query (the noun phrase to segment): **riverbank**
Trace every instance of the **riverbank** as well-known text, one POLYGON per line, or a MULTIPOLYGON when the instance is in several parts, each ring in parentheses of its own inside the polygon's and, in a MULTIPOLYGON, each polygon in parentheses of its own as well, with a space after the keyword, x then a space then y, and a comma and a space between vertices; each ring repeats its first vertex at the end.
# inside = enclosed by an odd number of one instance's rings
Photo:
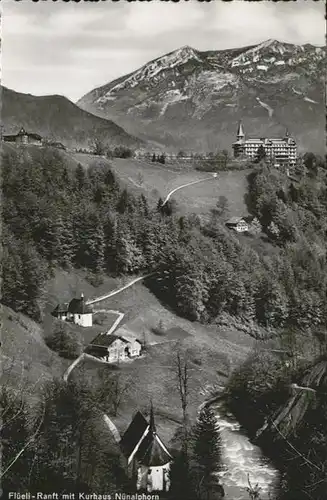
POLYGON ((279 481, 279 473, 260 448, 251 441, 246 432, 241 426, 234 416, 224 408, 221 399, 220 403, 213 403, 212 407, 217 415, 217 421, 219 425, 222 442, 222 455, 225 468, 219 475, 225 492, 225 500, 249 500, 249 494, 247 490, 249 486, 249 480, 252 487, 259 486, 260 500, 269 500, 273 494, 279 481))
POLYGON ((260 500, 270 500, 271 496, 274 492, 278 483, 280 474, 269 459, 264 454, 260 447, 253 443, 246 431, 236 419, 234 415, 229 411, 226 402, 226 398, 225 387, 220 391, 215 392, 210 398, 200 405, 199 409, 210 406, 215 412, 220 431, 222 443, 222 454, 224 469, 219 475, 221 483, 225 492, 224 500, 249 500, 249 493, 246 491, 249 486, 249 480, 252 487, 258 485, 260 494, 260 500))

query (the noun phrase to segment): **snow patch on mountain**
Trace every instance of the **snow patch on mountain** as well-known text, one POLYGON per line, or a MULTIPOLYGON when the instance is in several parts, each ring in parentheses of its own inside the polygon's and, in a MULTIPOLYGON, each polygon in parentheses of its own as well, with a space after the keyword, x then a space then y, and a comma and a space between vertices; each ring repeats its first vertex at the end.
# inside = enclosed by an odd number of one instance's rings
POLYGON ((257 69, 261 70, 266 71, 268 70, 268 66, 264 65, 257 65, 257 69))
MULTIPOLYGON (((197 75, 193 75, 187 82, 184 87, 184 91, 192 100, 195 110, 193 114, 193 118, 201 119, 203 115, 212 109, 212 97, 215 95, 219 95, 219 92, 225 87, 233 87, 237 90, 239 83, 237 76, 231 73, 225 73, 213 71, 204 71, 197 75)), ((226 99, 222 98, 223 102, 226 99)))
POLYGON ((162 108, 159 114, 159 116, 163 116, 164 115, 166 111, 168 106, 176 103, 180 101, 188 100, 189 99, 186 95, 182 95, 182 94, 179 89, 175 89, 177 90, 172 90, 168 91, 165 93, 165 97, 162 108))
POLYGON ((198 84, 202 85, 206 85, 210 86, 210 91, 217 91, 221 89, 226 85, 232 83, 236 84, 237 80, 234 74, 230 73, 226 73, 211 71, 204 71, 200 74, 199 74, 196 80, 198 84))
POLYGON ((261 101, 259 97, 256 97, 256 99, 261 106, 267 110, 270 118, 272 117, 274 110, 267 104, 261 101))
POLYGON ((270 51, 282 54, 284 53, 285 49, 281 43, 276 40, 269 39, 269 40, 263 42, 247 50, 232 60, 235 61, 245 60, 252 57, 253 62, 257 62, 266 49, 269 49, 270 51))

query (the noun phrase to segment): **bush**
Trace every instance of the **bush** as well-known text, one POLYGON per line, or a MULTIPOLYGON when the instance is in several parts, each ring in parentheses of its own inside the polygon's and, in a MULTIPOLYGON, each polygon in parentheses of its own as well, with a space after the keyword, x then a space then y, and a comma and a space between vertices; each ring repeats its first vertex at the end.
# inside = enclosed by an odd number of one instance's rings
POLYGON ((68 330, 67 326, 63 322, 59 322, 54 325, 53 333, 46 337, 45 341, 47 346, 52 350, 58 353, 62 357, 68 359, 74 359, 78 357, 82 353, 83 349, 82 343, 80 337, 74 332, 68 330))
POLYGON ((98 312, 100 313, 95 313, 94 316, 93 323, 96 325, 103 325, 103 324, 106 319, 106 314, 104 313, 98 312))
POLYGON ((254 352, 247 360, 231 377, 227 388, 228 392, 228 399, 230 408, 237 418, 247 429, 250 434, 255 434, 258 429, 263 425, 266 417, 272 414, 287 400, 289 393, 289 386, 292 377, 292 373, 286 366, 282 359, 278 359, 272 352, 254 352))
POLYGON ((164 336, 166 333, 166 329, 165 331, 164 325, 162 320, 159 320, 157 326, 150 329, 156 335, 160 336, 164 336))
POLYGON ((96 273, 89 272, 86 279, 90 284, 96 288, 97 287, 103 284, 104 280, 103 275, 96 273))

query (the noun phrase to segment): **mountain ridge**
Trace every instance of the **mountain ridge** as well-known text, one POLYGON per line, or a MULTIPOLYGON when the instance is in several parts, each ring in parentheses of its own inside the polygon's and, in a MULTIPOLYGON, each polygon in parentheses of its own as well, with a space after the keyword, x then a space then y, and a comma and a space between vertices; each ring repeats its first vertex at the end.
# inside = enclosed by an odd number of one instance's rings
POLYGON ((185 46, 146 63, 138 69, 109 83, 90 91, 77 102, 79 106, 99 116, 113 119, 131 133, 136 130, 142 139, 152 139, 165 145, 181 148, 212 150, 225 147, 229 148, 235 137, 237 121, 242 118, 245 124, 245 131, 251 135, 280 135, 287 127, 298 141, 300 150, 312 149, 321 151, 324 146, 324 125, 325 117, 322 104, 324 100, 323 72, 325 60, 325 48, 309 44, 297 45, 270 39, 258 44, 239 48, 201 51, 189 46, 185 46))
POLYGON ((112 121, 96 116, 89 112, 82 109, 61 94, 38 96, 17 92, 1 85, 1 91, 2 111, 1 109, 3 134, 16 133, 22 126, 28 131, 37 133, 44 137, 49 137, 64 144, 66 147, 89 148, 92 141, 99 139, 109 146, 123 145, 130 147, 138 147, 143 144, 141 140, 129 134, 121 127, 112 121))

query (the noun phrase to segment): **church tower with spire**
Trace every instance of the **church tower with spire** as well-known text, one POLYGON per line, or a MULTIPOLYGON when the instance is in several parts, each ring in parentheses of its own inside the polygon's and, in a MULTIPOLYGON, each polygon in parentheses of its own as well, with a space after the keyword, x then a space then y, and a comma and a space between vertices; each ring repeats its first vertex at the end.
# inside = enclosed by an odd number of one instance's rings
POLYGON ((236 137, 236 142, 234 142, 232 146, 234 151, 234 157, 236 158, 241 156, 244 155, 245 151, 245 135, 242 122, 241 119, 238 124, 238 127, 236 137))
POLYGON ((159 491, 168 492, 170 487, 170 481, 169 474, 172 457, 167 448, 157 433, 155 421, 153 405, 151 400, 150 406, 149 421, 138 411, 135 415, 130 425, 123 436, 120 442, 120 446, 123 453, 127 460, 127 470, 135 480, 137 490, 146 492, 159 491))
POLYGON ((238 125, 237 136, 236 135, 237 141, 244 141, 245 139, 245 135, 244 133, 242 121, 240 120, 238 125))

